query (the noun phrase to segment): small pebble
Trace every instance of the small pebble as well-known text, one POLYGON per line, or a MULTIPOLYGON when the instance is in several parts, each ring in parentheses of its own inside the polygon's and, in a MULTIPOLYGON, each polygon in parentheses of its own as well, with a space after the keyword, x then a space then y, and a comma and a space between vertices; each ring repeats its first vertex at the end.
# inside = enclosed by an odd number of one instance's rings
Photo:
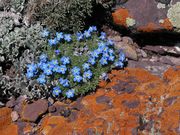
POLYGON ((14 110, 11 114, 12 121, 14 122, 18 120, 19 116, 19 114, 15 111, 14 110))

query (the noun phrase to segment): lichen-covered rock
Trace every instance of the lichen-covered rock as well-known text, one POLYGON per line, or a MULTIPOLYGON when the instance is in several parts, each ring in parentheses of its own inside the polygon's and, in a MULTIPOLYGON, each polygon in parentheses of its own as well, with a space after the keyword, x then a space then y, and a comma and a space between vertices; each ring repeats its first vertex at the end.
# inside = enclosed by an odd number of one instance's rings
POLYGON ((4 129, 6 127, 11 124, 11 109, 10 109, 6 107, 2 107, 4 108, 0 108, 0 130, 4 129))
POLYGON ((144 0, 138 1, 140 0, 129 0, 124 3, 121 3, 117 2, 116 5, 114 13, 112 13, 113 19, 115 24, 126 27, 130 29, 134 32, 139 32, 137 31, 145 32, 149 32, 162 31, 166 30, 167 31, 173 31, 178 32, 180 28, 180 16, 179 12, 180 8, 180 1, 176 0, 154 0, 150 1, 144 0))
POLYGON ((180 100, 179 94, 180 85, 179 81, 180 77, 180 67, 174 67, 176 68, 171 68, 164 73, 163 79, 151 74, 143 69, 136 69, 128 68, 123 71, 114 70, 109 74, 111 82, 106 84, 103 80, 101 83, 105 83, 105 85, 97 90, 97 92, 91 95, 88 95, 75 102, 68 105, 71 110, 71 114, 66 118, 56 115, 51 116, 47 116, 43 118, 42 123, 39 129, 38 133, 43 134, 50 135, 59 134, 61 131, 61 134, 74 134, 72 133, 81 134, 138 134, 148 134, 153 132, 155 134, 159 133, 164 134, 179 134, 179 114, 178 110, 180 110, 179 106, 180 100), (81 105, 77 111, 72 109, 79 105, 81 105))

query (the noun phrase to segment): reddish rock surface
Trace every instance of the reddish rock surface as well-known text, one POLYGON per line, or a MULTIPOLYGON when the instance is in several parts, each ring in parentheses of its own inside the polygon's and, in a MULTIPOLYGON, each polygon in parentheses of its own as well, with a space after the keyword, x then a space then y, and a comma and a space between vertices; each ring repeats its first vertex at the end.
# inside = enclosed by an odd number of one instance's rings
MULTIPOLYGON (((4 135, 28 134, 51 135, 60 135, 75 134, 82 135, 86 134, 90 135, 101 134, 107 135, 108 134, 121 134, 125 135, 134 134, 148 134, 153 132, 154 134, 175 135, 180 133, 180 80, 180 66, 167 69, 162 78, 160 78, 142 69, 136 68, 127 68, 124 70, 114 70, 109 74, 110 78, 110 82, 109 83, 101 81, 99 87, 96 92, 80 98, 73 102, 72 103, 68 101, 64 103, 57 101, 52 105, 54 109, 44 116, 38 124, 27 122, 16 122, 12 123, 10 117, 11 113, 11 109, 5 108, 0 108, 0 114, 1 134, 4 135)), ((29 106, 28 104, 24 106, 29 106)))
POLYGON ((11 111, 12 113, 11 109, 10 109, 6 107, 2 108, 0 110, 0 135, 17 135, 18 133, 17 125, 13 124, 11 120, 11 111))
POLYGON ((161 31, 162 30, 173 31, 175 27, 179 29, 179 25, 178 24, 179 20, 178 20, 180 16, 178 14, 178 10, 179 12, 178 8, 176 13, 175 10, 177 9, 170 10, 168 10, 176 7, 172 5, 174 5, 177 4, 178 6, 177 2, 180 2, 179 0, 168 0, 170 1, 164 0, 160 1, 156 0, 127 0, 127 1, 123 3, 117 2, 115 9, 117 9, 112 13, 113 19, 115 24, 133 29, 133 33, 134 31, 135 30, 145 32, 161 31), (175 19, 177 19, 177 23, 176 25, 175 19), (172 14, 169 12, 173 11, 174 12, 172 14), (129 20, 127 19, 132 18, 129 20), (172 15, 173 14, 174 14, 174 16, 172 15), (132 22, 133 19, 133 24, 132 22), (169 17, 168 15, 169 13, 169 17))
POLYGON ((180 66, 175 68, 170 68, 164 75, 163 79, 153 75, 146 71, 141 69, 127 69, 120 71, 115 70, 111 72, 110 76, 111 82, 107 83, 101 82, 101 86, 105 86, 103 88, 99 88, 96 93, 87 96, 81 99, 78 103, 76 101, 68 106, 75 106, 74 104, 81 106, 79 110, 71 110, 71 115, 67 118, 60 116, 51 116, 51 114, 43 119, 39 131, 40 134, 50 135, 67 134, 98 134, 96 133, 105 134, 135 134, 150 133, 152 130, 155 133, 159 132, 165 134, 178 134, 179 130, 179 120, 180 102, 179 98, 180 92, 180 66), (74 117, 70 122, 69 117, 74 117))

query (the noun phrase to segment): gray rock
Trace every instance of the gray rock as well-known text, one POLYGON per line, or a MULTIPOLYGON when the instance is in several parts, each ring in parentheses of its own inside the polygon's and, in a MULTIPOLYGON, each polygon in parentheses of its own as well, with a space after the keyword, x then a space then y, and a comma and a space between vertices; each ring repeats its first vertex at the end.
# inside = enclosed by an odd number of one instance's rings
POLYGON ((115 42, 115 47, 117 50, 121 50, 125 53, 126 57, 132 60, 138 60, 138 56, 136 50, 136 49, 133 45, 125 43, 122 41, 120 42, 115 42))

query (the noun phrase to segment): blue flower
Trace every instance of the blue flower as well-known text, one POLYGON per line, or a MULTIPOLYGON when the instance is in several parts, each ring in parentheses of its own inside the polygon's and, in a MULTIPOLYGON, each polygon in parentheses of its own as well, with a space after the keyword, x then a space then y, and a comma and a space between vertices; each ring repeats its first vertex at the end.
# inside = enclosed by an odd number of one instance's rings
POLYGON ((57 86, 53 88, 53 90, 52 94, 56 96, 59 96, 60 92, 61 94, 61 89, 57 86))
POLYGON ((88 30, 89 32, 93 32, 97 31, 97 27, 95 26, 90 26, 88 30))
POLYGON ((111 49, 108 50, 108 51, 110 55, 114 54, 114 51, 111 49))
POLYGON ((74 89, 71 89, 67 91, 66 94, 67 98, 71 98, 74 97, 75 91, 74 89))
POLYGON ((107 43, 108 45, 113 46, 114 44, 115 43, 111 40, 108 40, 107 43))
POLYGON ((63 36, 64 37, 62 32, 56 32, 56 37, 59 42, 62 38, 63 40, 63 36))
POLYGON ((101 33, 101 34, 99 38, 102 40, 105 40, 106 38, 106 33, 102 32, 101 33))
POLYGON ((64 36, 64 40, 68 42, 69 42, 73 39, 71 39, 71 35, 69 34, 65 34, 64 36))
POLYGON ((71 71, 73 75, 79 75, 80 73, 80 68, 75 66, 74 68, 73 66, 73 69, 71 71))
POLYGON ((84 36, 87 38, 91 37, 91 35, 90 31, 85 30, 84 32, 84 36))
POLYGON ((56 65, 55 67, 54 65, 53 72, 61 73, 59 72, 60 70, 60 66, 56 65))
POLYGON ((102 52, 103 50, 106 46, 107 45, 103 42, 98 42, 98 47, 102 52))
POLYGON ((54 51, 56 55, 59 55, 60 54, 60 50, 56 50, 54 51))
POLYGON ((67 67, 65 65, 61 65, 60 67, 59 65, 58 73, 65 74, 67 70, 67 67))
POLYGON ((96 62, 95 58, 91 57, 90 59, 89 57, 88 63, 92 64, 90 65, 95 65, 96 63, 96 62))
POLYGON ((89 63, 85 63, 82 65, 84 70, 86 70, 90 68, 90 64, 89 63))
POLYGON ((27 70, 32 72, 36 72, 37 68, 37 65, 32 63, 33 64, 28 64, 27 66, 27 70))
POLYGON ((50 46, 53 46, 57 44, 57 38, 53 38, 55 39, 49 39, 48 42, 50 46))
POLYGON ((33 77, 34 75, 34 73, 30 71, 29 70, 26 74, 26 77, 29 79, 33 77))
POLYGON ((102 47, 103 51, 104 52, 108 52, 109 49, 106 45, 103 49, 102 47))
POLYGON ((63 56, 60 60, 64 65, 71 63, 70 62, 70 58, 68 57, 63 56))
POLYGON ((95 49, 97 50, 95 50, 92 52, 91 53, 91 57, 96 58, 98 58, 100 53, 99 50, 95 49))
POLYGON ((41 54, 39 58, 41 62, 46 62, 48 57, 47 56, 46 54, 41 54))
POLYGON ((109 62, 110 61, 114 61, 115 60, 115 56, 111 55, 108 57, 109 62))
POLYGON ((100 59, 100 64, 103 65, 109 64, 108 63, 107 58, 103 57, 100 59))
POLYGON ((124 60, 125 62, 125 54, 122 52, 120 52, 119 57, 119 61, 123 62, 124 60))
POLYGON ((44 70, 48 68, 48 64, 47 63, 43 63, 41 62, 39 63, 38 64, 39 68, 44 71, 44 70))
POLYGON ((69 80, 61 78, 60 77, 59 81, 62 86, 63 84, 63 87, 69 87, 69 80))
POLYGON ((83 34, 78 32, 77 34, 76 32, 77 40, 79 41, 83 39, 83 34))
POLYGON ((41 74, 37 80, 40 84, 45 84, 46 83, 46 79, 44 74, 41 74))
POLYGON ((122 68, 124 65, 124 63, 120 61, 114 63, 115 67, 117 67, 122 68))
POLYGON ((57 62, 58 61, 51 61, 47 63, 47 68, 51 69, 51 70, 56 66, 58 65, 57 62))
POLYGON ((81 82, 83 78, 79 75, 75 75, 73 80, 76 82, 81 82))
POLYGON ((44 74, 47 75, 52 75, 53 72, 52 72, 51 68, 45 68, 44 70, 44 74))
POLYGON ((50 63, 51 66, 52 64, 52 68, 60 63, 58 63, 58 60, 57 60, 51 60, 50 63))
POLYGON ((109 54, 107 53, 103 53, 103 55, 102 56, 107 59, 109 58, 109 54))
POLYGON ((49 31, 46 29, 44 29, 41 33, 42 37, 48 37, 49 35, 49 31))
POLYGON ((91 79, 92 75, 92 73, 89 69, 88 71, 84 72, 83 76, 85 79, 89 78, 87 79, 91 79))

